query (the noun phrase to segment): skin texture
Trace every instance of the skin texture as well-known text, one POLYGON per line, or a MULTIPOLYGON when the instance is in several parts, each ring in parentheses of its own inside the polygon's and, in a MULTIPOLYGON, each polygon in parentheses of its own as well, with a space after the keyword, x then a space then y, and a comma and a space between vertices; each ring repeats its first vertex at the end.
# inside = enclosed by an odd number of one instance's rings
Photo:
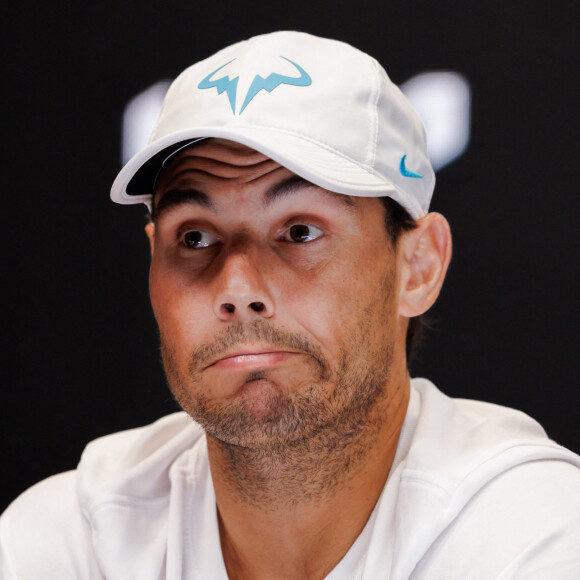
POLYGON ((296 178, 290 171, 255 151, 231 142, 213 139, 181 152, 161 174, 155 196, 154 222, 146 226, 152 249, 150 280, 151 299, 160 332, 163 361, 171 389, 179 403, 207 431, 209 456, 216 493, 223 556, 230 578, 323 578, 340 560, 365 525, 389 474, 410 393, 404 345, 408 317, 420 314, 435 301, 451 255, 448 223, 439 214, 429 214, 394 247, 384 229, 382 207, 377 199, 337 195, 296 178))

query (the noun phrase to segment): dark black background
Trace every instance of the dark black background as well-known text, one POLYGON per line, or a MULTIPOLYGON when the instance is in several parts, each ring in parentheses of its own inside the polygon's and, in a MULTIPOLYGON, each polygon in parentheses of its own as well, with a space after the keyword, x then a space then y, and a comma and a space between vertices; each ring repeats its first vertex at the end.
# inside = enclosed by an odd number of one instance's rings
POLYGON ((348 41, 379 59, 395 82, 401 83, 420 71, 450 69, 464 74, 473 90, 471 143, 464 157, 440 171, 432 208, 447 215, 454 233, 455 254, 443 293, 432 313, 435 324, 413 374, 427 376, 449 395, 482 399, 520 408, 538 419, 554 439, 579 452, 580 445, 577 349, 578 293, 578 92, 577 2, 524 1, 450 2, 432 0, 379 2, 265 2, 102 0, 91 2, 14 3, 3 9, 2 193, 4 362, 1 388, 2 508, 27 486, 53 473, 75 467, 84 445, 96 436, 146 423, 174 409, 158 360, 156 331, 147 296, 148 247, 143 233, 144 211, 141 207, 119 207, 108 200, 108 189, 120 166, 120 126, 122 109, 129 99, 159 79, 175 77, 180 70, 231 42, 275 29, 297 29, 348 41))

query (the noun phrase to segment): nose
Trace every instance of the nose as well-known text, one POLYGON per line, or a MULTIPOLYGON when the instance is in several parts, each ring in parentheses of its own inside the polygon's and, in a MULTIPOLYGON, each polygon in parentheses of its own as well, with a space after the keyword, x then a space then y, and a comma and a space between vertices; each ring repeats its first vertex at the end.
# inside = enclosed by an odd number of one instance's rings
POLYGON ((246 321, 257 317, 268 318, 274 316, 274 301, 260 271, 260 264, 247 252, 238 252, 226 257, 218 277, 213 307, 216 315, 220 320, 228 322, 235 321, 246 321))

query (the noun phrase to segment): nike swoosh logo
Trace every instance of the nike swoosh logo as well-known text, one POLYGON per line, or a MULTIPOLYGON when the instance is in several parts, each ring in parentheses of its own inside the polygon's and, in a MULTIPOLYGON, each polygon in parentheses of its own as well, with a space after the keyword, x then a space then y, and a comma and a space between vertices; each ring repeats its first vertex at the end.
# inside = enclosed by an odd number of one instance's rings
POLYGON ((403 155, 401 159, 399 169, 402 176, 413 178, 424 178, 421 174, 414 172, 408 169, 405 165, 405 160, 407 156, 408 155, 403 155))
POLYGON ((273 73, 265 78, 259 75, 256 75, 247 93, 239 114, 241 114, 247 106, 252 100, 261 90, 265 90, 270 93, 275 89, 282 84, 303 87, 308 86, 312 84, 312 80, 309 74, 301 67, 296 63, 285 57, 280 57, 292 64, 300 74, 298 77, 294 77, 273 73))

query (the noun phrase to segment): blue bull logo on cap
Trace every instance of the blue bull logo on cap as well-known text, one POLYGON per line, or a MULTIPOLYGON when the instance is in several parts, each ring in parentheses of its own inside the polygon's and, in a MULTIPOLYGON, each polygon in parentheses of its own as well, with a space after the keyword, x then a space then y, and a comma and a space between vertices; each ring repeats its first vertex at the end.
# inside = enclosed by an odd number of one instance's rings
MULTIPOLYGON (((262 90, 264 90, 270 93, 282 84, 293 85, 291 86, 305 87, 312 84, 312 80, 309 74, 299 65, 286 57, 280 57, 292 64, 301 75, 294 77, 288 76, 277 73, 272 73, 265 78, 259 75, 255 76, 248 90, 238 115, 242 113, 255 96, 262 90)), ((198 85, 198 89, 205 89, 216 88, 219 95, 226 91, 233 114, 236 115, 236 104, 237 86, 239 77, 237 76, 231 79, 227 75, 216 79, 211 79, 215 74, 236 59, 232 59, 216 69, 204 78, 198 85)))

